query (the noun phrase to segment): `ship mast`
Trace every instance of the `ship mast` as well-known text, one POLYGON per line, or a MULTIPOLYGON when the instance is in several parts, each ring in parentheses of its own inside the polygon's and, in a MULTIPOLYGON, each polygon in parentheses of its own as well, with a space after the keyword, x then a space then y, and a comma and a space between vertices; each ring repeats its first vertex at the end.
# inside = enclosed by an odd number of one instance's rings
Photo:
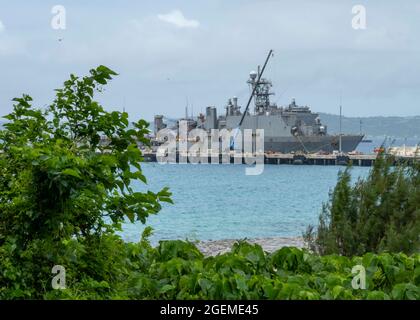
MULTIPOLYGON (((254 84, 252 92, 250 96, 247 104, 245 109, 243 113, 240 121, 238 125, 238 129, 240 128, 243 122, 245 116, 248 110, 253 97, 254 97, 258 86, 254 84)), ((270 50, 264 64, 262 70, 261 68, 261 72, 258 72, 257 78, 255 83, 258 84, 260 81, 268 62, 273 53, 273 50, 270 50)))
MULTIPOLYGON (((245 109, 240 120, 238 125, 237 128, 235 128, 233 132, 233 136, 231 138, 230 144, 230 148, 233 149, 234 147, 234 143, 240 130, 240 128, 246 115, 253 97, 254 97, 255 94, 258 86, 254 85, 250 96, 245 109)), ((258 75, 255 77, 257 78, 256 83, 257 85, 260 81, 263 73, 269 60, 273 53, 273 50, 271 49, 268 54, 262 69, 261 68, 261 73, 258 69, 258 75)))

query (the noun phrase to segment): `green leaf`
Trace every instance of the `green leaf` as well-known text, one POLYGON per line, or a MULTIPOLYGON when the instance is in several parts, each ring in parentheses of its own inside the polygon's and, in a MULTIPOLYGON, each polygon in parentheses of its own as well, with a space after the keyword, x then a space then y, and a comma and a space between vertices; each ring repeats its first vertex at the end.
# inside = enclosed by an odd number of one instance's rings
POLYGON ((74 169, 66 168, 68 169, 63 170, 61 173, 62 175, 66 175, 71 176, 78 178, 81 178, 80 172, 78 170, 74 169))
POLYGON ((160 288, 159 292, 163 294, 168 292, 169 291, 174 290, 176 287, 173 285, 168 284, 166 285, 165 285, 161 288, 160 288))

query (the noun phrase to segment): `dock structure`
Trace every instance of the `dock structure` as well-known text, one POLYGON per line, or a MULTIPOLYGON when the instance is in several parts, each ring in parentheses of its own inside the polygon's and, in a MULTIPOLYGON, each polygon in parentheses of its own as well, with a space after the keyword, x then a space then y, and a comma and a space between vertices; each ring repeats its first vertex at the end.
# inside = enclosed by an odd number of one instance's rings
MULTIPOLYGON (((299 154, 294 154, 290 153, 286 154, 280 153, 264 153, 264 164, 281 165, 281 164, 292 165, 313 165, 332 166, 352 164, 354 166, 369 167, 373 165, 377 157, 377 154, 299 154)), ((227 156, 230 157, 228 163, 235 163, 235 157, 238 157, 232 152, 229 154, 208 155, 207 163, 226 163, 223 158, 227 156)), ((143 157, 145 162, 157 162, 156 152, 148 151, 143 150, 143 157)), ((420 160, 418 158, 401 156, 394 157, 396 162, 403 161, 411 162, 420 160)), ((180 155, 178 152, 176 158, 176 162, 179 163, 180 155)), ((243 156, 239 163, 245 163, 245 156, 243 156)), ((186 155, 181 155, 182 156, 184 160, 187 159, 186 155)))
POLYGON ((297 165, 301 164, 310 165, 321 165, 325 166, 332 165, 346 165, 350 163, 356 166, 372 166, 377 156, 376 154, 285 154, 271 153, 269 154, 265 154, 265 164, 293 164, 297 165))

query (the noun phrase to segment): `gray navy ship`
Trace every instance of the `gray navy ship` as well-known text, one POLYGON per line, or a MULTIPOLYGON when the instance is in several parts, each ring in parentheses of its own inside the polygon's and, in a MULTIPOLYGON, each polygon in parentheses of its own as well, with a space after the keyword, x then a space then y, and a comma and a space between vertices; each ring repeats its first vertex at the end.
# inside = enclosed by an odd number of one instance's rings
MULTIPOLYGON (((247 105, 242 112, 236 97, 229 99, 225 108, 225 114, 218 116, 216 107, 207 107, 205 115, 201 114, 195 119, 189 116, 187 111, 185 118, 178 120, 174 125, 175 130, 181 120, 187 121, 189 130, 196 128, 202 128, 209 132, 213 129, 253 129, 264 129, 264 142, 265 152, 297 153, 295 152, 312 153, 322 152, 331 153, 335 151, 347 153, 355 150, 363 138, 362 134, 357 135, 343 134, 332 135, 328 134, 326 125, 322 124, 318 114, 311 111, 308 106, 298 106, 294 98, 288 106, 278 106, 270 101, 270 97, 274 94, 271 81, 262 77, 263 72, 272 53, 271 50, 262 69, 258 66, 258 71, 252 71, 247 82, 252 92, 247 105), (249 112, 249 107, 253 100, 254 109, 249 112)), ((155 133, 168 126, 163 121, 163 115, 156 115, 154 123, 155 133)))

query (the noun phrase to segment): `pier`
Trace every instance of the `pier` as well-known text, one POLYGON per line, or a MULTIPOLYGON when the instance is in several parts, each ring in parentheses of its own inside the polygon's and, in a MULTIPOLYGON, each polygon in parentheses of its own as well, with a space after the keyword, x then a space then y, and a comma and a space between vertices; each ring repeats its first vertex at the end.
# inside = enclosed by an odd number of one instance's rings
MULTIPOLYGON (((373 165, 377 157, 377 154, 302 154, 264 153, 264 164, 279 165, 285 164, 288 165, 316 165, 329 166, 346 165, 350 164, 354 166, 369 167, 373 165)), ((222 164, 227 162, 223 162, 223 157, 229 156, 229 163, 235 163, 235 156, 233 152, 229 154, 217 154, 208 156, 207 163, 217 163, 222 164)), ((156 152, 143 150, 144 162, 157 162, 156 152)), ((408 162, 418 161, 419 158, 404 156, 394 156, 395 162, 405 161, 408 162)), ((176 163, 179 163, 179 153, 176 154, 176 163)), ((239 162, 245 163, 245 154, 239 162)), ((182 154, 185 160, 187 158, 185 154, 182 154)))
POLYGON ((279 164, 300 165, 321 165, 325 166, 332 165, 347 165, 350 163, 355 166, 372 166, 377 156, 376 154, 308 154, 288 154, 268 153, 270 154, 265 154, 264 159, 265 164, 274 164, 281 165, 279 164))

